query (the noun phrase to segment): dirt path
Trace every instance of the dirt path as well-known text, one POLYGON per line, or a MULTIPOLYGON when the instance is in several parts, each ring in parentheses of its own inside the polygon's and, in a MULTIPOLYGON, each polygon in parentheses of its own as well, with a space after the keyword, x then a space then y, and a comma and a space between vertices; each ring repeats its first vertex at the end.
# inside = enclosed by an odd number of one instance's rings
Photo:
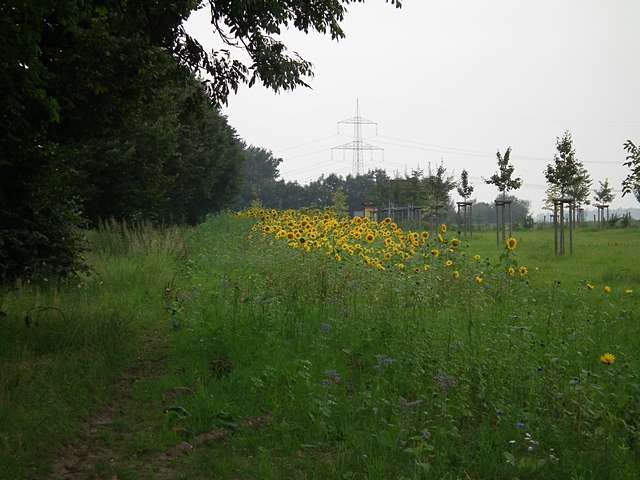
POLYGON ((60 450, 52 468, 52 474, 47 478, 51 480, 74 479, 105 479, 114 480, 118 478, 114 473, 120 460, 103 439, 108 436, 113 440, 109 443, 119 443, 135 432, 114 428, 117 420, 125 416, 125 409, 132 399, 131 394, 134 384, 142 380, 158 376, 164 373, 167 367, 167 355, 166 332, 155 330, 144 335, 136 360, 133 365, 117 382, 110 400, 84 423, 77 438, 60 450))

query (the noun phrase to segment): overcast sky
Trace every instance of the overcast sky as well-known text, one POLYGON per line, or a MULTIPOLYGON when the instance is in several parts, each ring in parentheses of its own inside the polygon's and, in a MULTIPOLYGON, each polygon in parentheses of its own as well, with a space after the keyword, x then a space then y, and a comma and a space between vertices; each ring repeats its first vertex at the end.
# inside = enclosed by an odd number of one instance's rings
MULTIPOLYGON (((572 133, 578 158, 585 163, 595 182, 607 176, 618 192, 625 174, 623 143, 627 138, 640 143, 640 0, 540 0, 536 1, 498 0, 404 0, 400 10, 380 0, 370 0, 364 4, 351 5, 343 25, 347 37, 338 43, 323 35, 286 32, 282 37, 290 48, 315 64, 311 88, 276 94, 260 86, 242 87, 223 111, 245 142, 271 150, 284 160, 281 167, 282 178, 304 182, 332 172, 344 175, 352 171, 352 155, 338 151, 332 155, 329 148, 352 141, 353 129, 342 127, 338 136, 337 121, 353 116, 358 97, 362 116, 379 123, 378 137, 374 128, 364 127, 365 141, 384 148, 384 154, 366 155, 366 166, 384 168, 392 175, 443 161, 448 170, 458 176, 463 167, 469 170, 479 202, 495 198, 495 187, 483 185, 482 179, 495 171, 495 151, 511 146, 516 172, 525 182, 516 195, 531 201, 534 211, 539 211, 546 186, 543 171, 555 152, 555 140, 566 128, 572 133)), ((206 11, 194 13, 186 26, 208 48, 216 45, 206 11)), ((632 195, 622 199, 619 193, 612 207, 639 207, 632 195)))

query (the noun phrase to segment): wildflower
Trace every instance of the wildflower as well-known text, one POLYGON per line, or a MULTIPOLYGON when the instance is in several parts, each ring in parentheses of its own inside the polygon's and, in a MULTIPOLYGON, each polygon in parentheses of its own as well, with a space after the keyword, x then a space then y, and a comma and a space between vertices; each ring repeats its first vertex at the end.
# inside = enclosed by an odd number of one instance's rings
POLYGON ((520 266, 519 268, 519 272, 520 276, 526 276, 528 273, 528 268, 525 266, 520 266))
POLYGON ((480 262, 481 258, 482 257, 478 254, 476 254, 476 256, 475 254, 473 258, 475 260, 473 261, 480 262))
POLYGON ((457 380, 453 377, 443 372, 438 372, 434 378, 436 384, 446 392, 457 385, 457 380))
POLYGON ((477 275, 476 277, 475 275, 475 281, 477 284, 481 284, 483 283, 483 279, 482 277, 477 275))
POLYGON ((600 359, 600 362, 606 365, 610 365, 614 363, 616 359, 615 355, 607 352, 600 356, 599 361, 600 359))
POLYGON ((508 249, 512 251, 516 249, 518 242, 514 237, 510 237, 506 242, 506 245, 508 249))
POLYGON ((379 367, 387 367, 394 363, 394 359, 386 355, 375 355, 379 367))
POLYGON ((607 285, 608 286, 604 286, 603 289, 604 293, 609 294, 612 292, 612 288, 611 287, 607 285))
POLYGON ((515 275, 515 269, 513 267, 509 267, 507 270, 507 274, 512 277, 515 275))

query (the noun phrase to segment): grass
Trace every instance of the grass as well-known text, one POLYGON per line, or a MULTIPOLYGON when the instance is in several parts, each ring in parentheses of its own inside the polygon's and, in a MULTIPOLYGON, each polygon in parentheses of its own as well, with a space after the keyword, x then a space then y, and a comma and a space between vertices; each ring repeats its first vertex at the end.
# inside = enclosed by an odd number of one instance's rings
POLYGON ((494 236, 489 233, 476 234, 466 252, 484 257, 480 267, 464 264, 462 269, 482 268, 487 279, 481 286, 465 275, 456 283, 437 275, 382 272, 351 262, 288 248, 285 243, 258 234, 247 240, 251 221, 220 215, 197 228, 188 238, 189 260, 176 265, 174 250, 135 255, 116 247, 94 258, 102 279, 84 288, 12 292, 5 298, 3 309, 9 313, 9 326, 3 335, 2 362, 0 424, 8 423, 0 472, 27 472, 17 465, 33 464, 36 449, 49 444, 48 453, 74 432, 79 418, 74 401, 84 413, 99 399, 109 395, 109 382, 123 369, 143 332, 161 322, 173 328, 166 334, 169 355, 166 372, 136 382, 115 428, 126 436, 106 432, 102 440, 121 461, 100 471, 106 478, 305 478, 397 478, 472 479, 499 478, 636 479, 640 473, 640 324, 639 319, 640 268, 633 260, 640 244, 639 230, 578 231, 575 257, 553 258, 551 231, 518 232, 517 262, 529 266, 529 277, 509 283, 500 280, 494 236), (43 311, 51 325, 46 338, 35 340, 21 318, 32 305, 56 305, 55 295, 77 336, 55 323, 57 310, 43 311), (229 432, 222 441, 203 445, 167 464, 166 453, 175 445, 213 431, 229 432), (244 426, 243 419, 267 415, 270 423, 255 428, 244 426), (164 298, 158 293, 177 270, 179 281, 164 298), (607 351, 617 355, 614 365, 603 365, 598 358, 607 351), (51 361, 50 374, 38 374, 38 365, 51 361), (20 399, 45 398, 51 392, 52 404, 20 399), (73 338, 50 353, 59 338, 73 338), (43 423, 48 427, 38 434, 29 434, 43 423), (610 295, 601 291, 605 283, 614 289, 610 295), (633 295, 624 295, 623 288, 634 288, 633 295), (11 446, 21 437, 21 450, 11 446))
POLYGON ((107 225, 90 235, 91 252, 88 259, 93 269, 90 276, 61 284, 20 284, 0 291, 1 327, 0 346, 0 478, 41 478, 62 444, 74 438, 81 420, 110 396, 114 382, 134 358, 144 332, 164 322, 165 314, 162 302, 163 289, 175 275, 176 256, 182 243, 180 231, 174 230, 155 231, 148 226, 130 228, 125 225, 107 225))

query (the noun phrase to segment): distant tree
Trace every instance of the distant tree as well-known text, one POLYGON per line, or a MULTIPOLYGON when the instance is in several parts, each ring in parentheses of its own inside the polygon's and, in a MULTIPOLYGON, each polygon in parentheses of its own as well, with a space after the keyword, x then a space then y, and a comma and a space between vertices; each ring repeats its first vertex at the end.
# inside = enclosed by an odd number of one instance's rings
POLYGON ((428 175, 423 180, 424 190, 426 198, 427 209, 431 209, 437 205, 441 206, 440 212, 452 209, 452 204, 450 192, 456 188, 456 183, 453 176, 447 175, 447 171, 443 163, 440 163, 434 172, 429 164, 428 175))
POLYGON ((333 194, 333 207, 335 214, 339 217, 343 217, 349 215, 349 210, 347 204, 347 197, 342 189, 338 188, 333 194))
POLYGON ((624 149, 628 154, 626 157, 627 162, 622 165, 629 167, 631 171, 624 180, 622 186, 622 197, 629 193, 633 193, 638 201, 640 202, 640 145, 635 145, 631 140, 627 140, 624 145, 624 149))
POLYGON ((522 180, 519 178, 512 178, 514 171, 514 166, 510 162, 511 147, 508 147, 503 156, 498 149, 496 154, 498 166, 498 171, 491 176, 490 178, 485 180, 485 183, 495 185, 501 194, 503 199, 506 199, 506 194, 510 191, 519 189, 522 184, 522 180))
POLYGON ((549 185, 556 187, 559 195, 563 197, 568 196, 576 200, 577 203, 589 203, 590 186, 592 182, 588 173, 581 162, 577 160, 573 146, 572 136, 569 131, 565 131, 562 138, 556 138, 556 146, 557 152, 554 156, 554 163, 548 165, 544 173, 549 185))
POLYGON ((474 185, 469 184, 468 177, 468 173, 466 169, 463 169, 461 173, 461 178, 458 184, 457 189, 458 194, 466 201, 472 194, 474 190, 474 185))
POLYGON ((254 146, 249 146, 243 149, 244 162, 243 160, 240 174, 241 178, 241 186, 233 204, 235 208, 240 209, 248 207, 253 201, 258 200, 267 207, 272 208, 278 208, 277 182, 280 176, 279 167, 283 159, 275 157, 269 150, 254 146))
POLYGON ((612 202, 615 197, 612 187, 609 185, 608 178, 605 178, 604 182, 599 181, 600 188, 594 190, 594 199, 596 203, 603 204, 608 204, 612 202))

